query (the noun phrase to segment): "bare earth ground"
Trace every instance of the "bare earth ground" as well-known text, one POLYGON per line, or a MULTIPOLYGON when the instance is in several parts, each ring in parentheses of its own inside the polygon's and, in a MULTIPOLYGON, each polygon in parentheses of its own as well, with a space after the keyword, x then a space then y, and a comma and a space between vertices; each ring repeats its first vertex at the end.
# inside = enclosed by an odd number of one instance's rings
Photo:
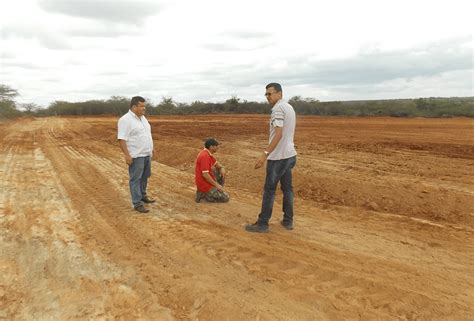
POLYGON ((244 224, 255 221, 260 207, 264 170, 253 170, 253 163, 267 141, 267 116, 231 116, 150 117, 159 161, 154 161, 149 190, 158 200, 147 215, 132 212, 128 188, 128 173, 115 137, 116 117, 54 118, 25 119, 0 125, 0 319, 17 320, 111 320, 469 320, 474 319, 474 120, 468 119, 333 118, 299 117, 296 138, 298 157, 294 178, 296 218, 294 231, 286 231, 278 225, 281 215, 281 192, 277 196, 269 235, 254 235, 243 231, 244 224), (215 136, 224 143, 218 157, 228 170, 227 186, 232 198, 228 204, 194 203, 193 162, 206 136, 215 136))

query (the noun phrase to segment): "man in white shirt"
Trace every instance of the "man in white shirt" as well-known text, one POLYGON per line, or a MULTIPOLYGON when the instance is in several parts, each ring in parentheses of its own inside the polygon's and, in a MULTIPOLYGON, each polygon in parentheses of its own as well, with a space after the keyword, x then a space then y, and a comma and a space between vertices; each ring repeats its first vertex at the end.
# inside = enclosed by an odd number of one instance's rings
POLYGON ((125 161, 129 168, 129 184, 133 206, 135 210, 141 213, 146 213, 150 211, 143 204, 145 203, 152 203, 156 201, 148 197, 146 192, 148 179, 151 175, 151 159, 154 152, 151 131, 151 127, 144 115, 145 113, 145 98, 136 96, 131 99, 130 109, 127 114, 123 115, 118 122, 118 138, 120 146, 125 157, 125 161))
POLYGON ((282 99, 282 88, 280 84, 276 83, 271 83, 266 86, 266 91, 265 95, 269 104, 272 106, 270 122, 269 143, 256 162, 255 169, 260 168, 267 160, 266 176, 261 211, 255 224, 248 224, 245 230, 252 232, 265 233, 269 231, 268 223, 271 218, 276 188, 279 181, 283 192, 283 219, 280 223, 286 230, 293 230, 293 201, 292 170, 296 163, 296 152, 293 141, 296 123, 296 116, 293 107, 282 99))

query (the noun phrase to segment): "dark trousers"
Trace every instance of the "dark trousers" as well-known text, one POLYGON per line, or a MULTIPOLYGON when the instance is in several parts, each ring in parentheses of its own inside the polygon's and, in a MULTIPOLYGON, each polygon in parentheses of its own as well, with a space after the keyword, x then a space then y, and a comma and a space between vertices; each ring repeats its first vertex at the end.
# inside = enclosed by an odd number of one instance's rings
POLYGON ((293 198, 292 175, 292 170, 296 163, 296 156, 290 158, 281 160, 267 160, 266 175, 261 211, 258 218, 258 224, 267 225, 272 215, 273 206, 275 197, 275 192, 279 181, 283 192, 283 214, 284 212, 283 220, 288 223, 293 221, 293 198))

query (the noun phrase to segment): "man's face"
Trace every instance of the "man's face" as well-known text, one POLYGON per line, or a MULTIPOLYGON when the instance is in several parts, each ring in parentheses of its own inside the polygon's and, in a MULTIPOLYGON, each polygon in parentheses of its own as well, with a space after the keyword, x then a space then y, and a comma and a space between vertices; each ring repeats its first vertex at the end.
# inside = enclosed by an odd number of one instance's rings
POLYGON ((143 116, 145 113, 145 102, 139 102, 138 105, 136 105, 132 107, 132 111, 138 116, 143 116))
POLYGON ((211 145, 209 149, 211 153, 214 153, 218 151, 219 147, 219 145, 211 145))
POLYGON ((266 89, 266 91, 265 95, 269 104, 272 106, 274 106, 278 100, 279 100, 282 98, 282 94, 281 92, 277 92, 274 87, 270 87, 266 89))

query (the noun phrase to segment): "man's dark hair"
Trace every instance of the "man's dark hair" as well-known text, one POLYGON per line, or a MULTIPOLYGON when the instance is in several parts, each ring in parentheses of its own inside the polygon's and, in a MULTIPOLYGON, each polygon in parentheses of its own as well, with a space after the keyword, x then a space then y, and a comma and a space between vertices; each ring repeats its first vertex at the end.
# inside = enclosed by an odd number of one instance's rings
POLYGON ((138 102, 145 102, 145 99, 143 97, 139 96, 135 96, 133 97, 132 98, 130 104, 130 108, 134 107, 132 106, 136 106, 140 103, 138 102))
POLYGON ((264 88, 268 89, 272 87, 277 91, 275 92, 282 92, 282 86, 278 83, 270 83, 264 88))
POLYGON ((207 149, 211 146, 215 146, 219 145, 219 143, 216 139, 212 138, 208 138, 205 142, 204 146, 205 146, 206 150, 207 149))

